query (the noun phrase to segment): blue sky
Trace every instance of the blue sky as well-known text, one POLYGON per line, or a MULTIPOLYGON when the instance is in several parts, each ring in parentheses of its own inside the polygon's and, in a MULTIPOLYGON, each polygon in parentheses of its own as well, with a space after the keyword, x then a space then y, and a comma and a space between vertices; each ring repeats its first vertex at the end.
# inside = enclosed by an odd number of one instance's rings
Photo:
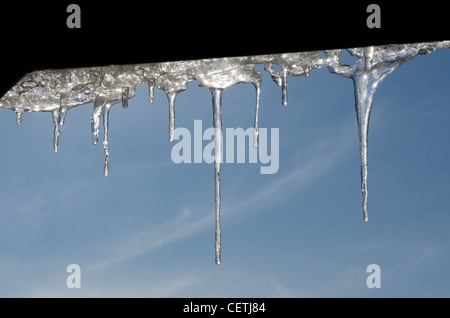
MULTIPOLYGON (((450 150, 448 143, 450 50, 442 49, 403 64, 380 85, 375 96, 369 134, 369 223, 362 222, 359 155, 352 81, 329 73, 327 69, 312 70, 310 77, 288 77, 288 106, 281 105, 281 91, 263 70, 259 127, 280 129, 280 166, 277 174, 263 176, 259 172, 260 164, 222 164, 222 265, 214 264, 214 166, 210 164, 174 164, 170 157, 173 144, 168 142, 168 102, 163 92, 155 89, 155 103, 149 104, 147 86, 138 86, 136 97, 130 100, 128 110, 114 105, 110 115, 110 176, 103 177, 104 154, 101 144, 92 146, 90 132, 91 103, 68 111, 57 154, 52 150, 53 128, 50 113, 25 113, 21 127, 15 124, 15 113, 1 110, 0 224, 0 297, 450 297, 448 270, 450 263, 450 209, 448 205, 450 194, 450 150), (378 264, 381 269, 381 289, 369 289, 366 285, 368 264, 378 264), (74 263, 81 267, 81 289, 68 289, 66 267, 74 263)), ((188 90, 179 94, 176 101, 176 126, 193 129, 194 120, 202 119, 204 129, 212 126, 211 93, 193 81, 188 90)), ((223 127, 252 127, 255 103, 255 88, 248 84, 239 84, 223 92, 223 127)))

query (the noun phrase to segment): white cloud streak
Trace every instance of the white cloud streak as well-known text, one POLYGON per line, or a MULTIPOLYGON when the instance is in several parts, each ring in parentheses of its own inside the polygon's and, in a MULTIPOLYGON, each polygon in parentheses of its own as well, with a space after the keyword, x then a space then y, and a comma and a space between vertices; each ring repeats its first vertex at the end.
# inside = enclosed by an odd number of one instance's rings
MULTIPOLYGON (((287 196, 292 196, 300 189, 315 181, 340 161, 354 143, 352 137, 354 130, 344 126, 337 130, 339 133, 316 143, 312 150, 308 152, 308 157, 294 166, 292 170, 268 184, 263 186, 248 196, 235 199, 235 204, 225 206, 227 218, 240 216, 247 211, 250 206, 253 210, 275 204, 287 196)), ((200 208, 196 208, 197 211, 206 211, 198 216, 191 213, 191 208, 183 208, 178 216, 157 226, 153 224, 143 227, 124 240, 109 245, 115 247, 108 250, 106 257, 101 261, 89 266, 88 270, 103 270, 119 262, 125 261, 142 254, 150 252, 163 247, 172 242, 186 238, 213 225, 213 213, 209 213, 210 204, 200 208)))

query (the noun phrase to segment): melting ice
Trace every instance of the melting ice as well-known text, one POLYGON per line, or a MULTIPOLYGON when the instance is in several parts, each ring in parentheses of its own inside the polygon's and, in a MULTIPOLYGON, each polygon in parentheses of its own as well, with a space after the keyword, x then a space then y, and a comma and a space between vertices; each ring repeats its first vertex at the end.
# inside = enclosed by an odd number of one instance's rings
POLYGON ((346 49, 357 61, 352 65, 341 65, 340 60, 341 50, 318 51, 250 56, 206 59, 133 65, 124 65, 56 70, 44 70, 28 73, 0 99, 0 107, 12 110, 16 113, 16 123, 20 126, 24 112, 51 112, 54 130, 53 141, 54 150, 58 151, 59 140, 67 112, 72 108, 85 104, 94 103, 91 118, 92 141, 95 146, 100 138, 100 121, 103 120, 103 146, 105 154, 104 175, 108 177, 109 147, 108 139, 109 113, 113 105, 121 103, 124 108, 128 108, 128 101, 136 95, 136 85, 147 84, 149 91, 149 102, 154 103, 154 86, 165 92, 168 99, 169 111, 169 141, 173 141, 175 125, 175 105, 177 94, 187 89, 190 81, 197 80, 212 93, 212 115, 215 132, 215 162, 214 166, 215 192, 215 260, 218 265, 221 261, 221 245, 220 214, 221 210, 220 181, 222 149, 222 94, 224 90, 238 83, 248 83, 255 86, 254 146, 258 148, 258 120, 260 108, 261 76, 255 69, 256 65, 261 64, 272 79, 281 89, 281 101, 284 106, 288 104, 287 91, 288 76, 309 76, 311 69, 327 67, 331 73, 340 75, 353 80, 361 164, 361 184, 363 215, 364 221, 368 221, 367 201, 368 195, 368 132, 371 109, 375 92, 379 84, 403 63, 419 55, 427 54, 439 48, 450 48, 450 41, 388 45, 346 49), (281 70, 276 72, 275 65, 281 70))

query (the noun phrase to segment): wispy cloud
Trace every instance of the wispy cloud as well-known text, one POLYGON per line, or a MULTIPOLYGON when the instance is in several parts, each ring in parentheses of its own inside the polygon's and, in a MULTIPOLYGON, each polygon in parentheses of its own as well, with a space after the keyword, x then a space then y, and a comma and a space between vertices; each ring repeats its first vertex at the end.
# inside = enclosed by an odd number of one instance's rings
MULTIPOLYGON (((344 157, 350 147, 354 144, 351 136, 354 130, 343 126, 337 130, 337 134, 326 139, 319 140, 308 152, 308 156, 293 166, 291 170, 268 184, 258 188, 253 192, 234 199, 235 204, 226 204, 227 218, 241 216, 251 206, 253 211, 259 208, 265 208, 269 205, 273 205, 287 197, 293 195, 303 187, 318 179, 344 157)), ((172 242, 186 238, 203 230, 212 225, 214 216, 211 212, 211 204, 196 206, 196 214, 192 213, 192 208, 182 208, 181 212, 175 217, 157 225, 151 224, 144 226, 132 235, 125 238, 121 237, 119 241, 108 245, 113 247, 106 249, 105 255, 102 261, 93 264, 87 269, 92 271, 101 270, 118 263, 163 247, 172 242)))
MULTIPOLYGON (((210 213, 197 218, 192 218, 190 210, 185 207, 178 216, 155 226, 154 224, 150 224, 141 228, 132 235, 128 237, 124 240, 122 236, 121 241, 111 244, 107 244, 113 248, 106 249, 107 254, 103 260, 88 267, 87 270, 95 271, 104 269, 119 262, 124 261, 142 254, 147 253, 164 246, 172 242, 189 236, 205 228, 210 225, 213 217, 210 213)), ((103 247, 101 250, 106 250, 103 247)))
MULTIPOLYGON (((119 235, 106 237, 100 240, 93 241, 88 244, 80 242, 80 246, 76 247, 78 254, 81 247, 85 263, 82 267, 83 277, 89 277, 89 285, 84 285, 80 291, 69 289, 65 286, 65 274, 66 259, 74 257, 73 253, 56 256, 45 252, 43 257, 36 256, 30 262, 24 263, 21 259, 5 260, 4 268, 16 262, 23 272, 37 273, 35 268, 46 268, 46 275, 39 274, 39 280, 31 285, 17 277, 14 271, 13 277, 4 277, 6 281, 14 280, 16 287, 14 293, 31 297, 141 297, 170 297, 184 295, 184 290, 193 290, 200 286, 199 293, 205 296, 204 291, 211 289, 210 282, 216 279, 214 268, 200 274, 194 270, 188 271, 183 275, 166 271, 161 272, 162 277, 154 277, 151 286, 143 286, 135 274, 118 291, 108 287, 113 283, 108 283, 108 278, 115 269, 120 271, 120 267, 113 267, 122 263, 166 247, 171 243, 187 239, 214 225, 214 215, 211 210, 214 203, 207 201, 194 206, 182 206, 178 214, 161 222, 144 224, 139 228, 132 231, 125 231, 119 235), (59 270, 55 271, 47 269, 55 268, 55 261, 59 270)), ((240 191, 237 196, 224 202, 227 218, 238 220, 243 215, 264 209, 294 195, 304 187, 317 180, 344 158, 350 148, 354 143, 354 127, 343 126, 336 130, 336 134, 327 138, 315 139, 300 160, 296 161, 289 170, 267 179, 267 183, 256 187, 249 191, 240 191)), ((36 194, 33 200, 28 200, 14 209, 16 215, 4 214, 10 224, 31 230, 27 243, 31 242, 37 232, 53 213, 60 212, 50 209, 48 201, 42 196, 36 194)), ((273 278, 267 295, 276 297, 291 294, 302 296, 306 294, 273 278)), ((57 190, 64 197, 76 196, 80 187, 73 183, 72 187, 57 190)), ((235 286, 222 277, 223 290, 218 290, 213 293, 227 295, 233 291, 235 286)), ((243 293, 251 294, 250 289, 243 293)), ((17 268, 16 264, 9 268, 17 268)))
POLYGON ((341 160, 353 144, 353 134, 355 132, 344 125, 337 130, 338 134, 325 139, 315 140, 311 149, 304 152, 309 154, 300 161, 295 163, 288 172, 268 184, 258 188, 256 192, 250 196, 241 198, 233 205, 227 207, 227 213, 232 214, 237 213, 241 214, 247 207, 256 205, 265 206, 268 204, 274 204, 285 197, 292 195, 304 187, 319 179, 324 174, 341 160))
POLYGON ((86 275, 81 275, 81 288, 68 289, 61 283, 63 277, 57 275, 46 277, 46 284, 34 284, 26 293, 26 297, 38 297, 42 298, 65 297, 108 297, 112 298, 119 297, 131 297, 135 298, 144 297, 156 298, 161 297, 173 297, 173 295, 182 294, 184 290, 194 288, 204 283, 204 277, 195 273, 191 273, 187 275, 172 275, 168 274, 163 277, 153 277, 152 284, 146 284, 135 280, 131 281, 122 281, 115 275, 113 280, 109 272, 105 275, 98 271, 99 276, 91 275, 89 280, 85 280, 86 275))

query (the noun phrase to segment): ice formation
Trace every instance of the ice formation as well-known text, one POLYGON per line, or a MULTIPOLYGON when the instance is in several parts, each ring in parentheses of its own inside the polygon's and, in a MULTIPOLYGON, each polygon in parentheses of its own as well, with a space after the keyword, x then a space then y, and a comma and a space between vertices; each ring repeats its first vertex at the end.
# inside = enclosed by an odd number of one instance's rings
POLYGON ((336 63, 329 65, 330 72, 349 78, 353 79, 355 102, 355 106, 357 118, 361 165, 361 190, 363 198, 363 212, 364 222, 368 221, 367 203, 368 195, 367 183, 368 171, 367 161, 368 149, 368 135, 370 115, 372 106, 373 98, 378 85, 390 74, 394 71, 403 63, 419 55, 427 54, 439 48, 450 47, 450 41, 412 44, 390 45, 383 46, 348 49, 348 52, 356 58, 356 63, 350 66, 336 63))
POLYGON ((131 65, 118 65, 68 69, 35 71, 27 74, 0 99, 0 107, 16 111, 16 124, 21 125, 23 112, 52 112, 54 133, 53 146, 57 152, 59 140, 68 109, 93 102, 93 109, 91 117, 92 141, 95 146, 98 142, 100 133, 100 121, 103 120, 103 145, 105 154, 104 175, 109 175, 108 118, 111 107, 118 103, 127 109, 129 100, 136 95, 136 85, 147 84, 149 89, 149 101, 153 103, 155 86, 165 92, 169 106, 169 141, 173 141, 175 125, 175 103, 177 94, 188 88, 188 83, 194 80, 199 81, 201 86, 208 88, 212 93, 213 122, 215 133, 215 206, 216 229, 215 240, 216 263, 221 264, 220 207, 220 180, 222 149, 222 137, 221 98, 224 90, 238 83, 251 83, 256 90, 254 130, 254 146, 258 147, 258 118, 260 102, 261 82, 260 73, 255 70, 256 65, 262 64, 275 83, 281 87, 282 104, 287 106, 287 75, 296 76, 308 76, 313 68, 328 67, 330 72, 352 79, 354 84, 355 106, 357 117, 361 164, 361 185, 364 221, 368 221, 367 204, 367 152, 369 120, 374 94, 379 83, 403 63, 418 55, 427 54, 439 48, 450 47, 450 41, 374 46, 346 50, 357 59, 354 65, 344 65, 340 64, 341 50, 317 51, 237 57, 231 57, 131 65), (275 71, 273 65, 278 65, 281 71, 275 71))

